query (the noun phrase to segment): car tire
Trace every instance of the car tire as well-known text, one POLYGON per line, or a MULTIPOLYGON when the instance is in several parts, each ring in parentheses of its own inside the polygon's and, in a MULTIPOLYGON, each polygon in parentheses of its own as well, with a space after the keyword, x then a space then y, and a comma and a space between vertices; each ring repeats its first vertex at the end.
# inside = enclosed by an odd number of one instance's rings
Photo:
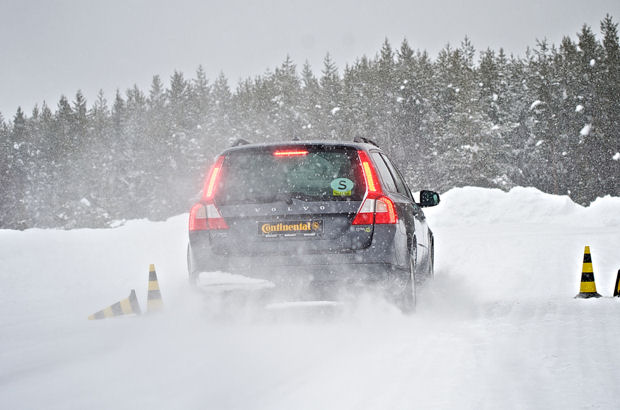
POLYGON ((433 242, 431 242, 429 254, 424 263, 424 268, 421 273, 416 276, 416 280, 418 281, 418 285, 423 286, 431 282, 434 278, 434 246, 433 242))
POLYGON ((432 240, 431 243, 430 249, 429 264, 428 275, 428 279, 433 280, 434 278, 434 240, 432 240))
POLYGON ((403 290, 399 296, 398 305, 401 311, 405 314, 411 314, 415 312, 417 300, 417 293, 415 260, 415 256, 410 256, 409 261, 409 266, 407 279, 403 290))
POLYGON ((190 285, 195 286, 197 285, 197 275, 193 273, 192 263, 191 262, 190 246, 188 243, 187 250, 187 270, 188 268, 189 281, 190 285))

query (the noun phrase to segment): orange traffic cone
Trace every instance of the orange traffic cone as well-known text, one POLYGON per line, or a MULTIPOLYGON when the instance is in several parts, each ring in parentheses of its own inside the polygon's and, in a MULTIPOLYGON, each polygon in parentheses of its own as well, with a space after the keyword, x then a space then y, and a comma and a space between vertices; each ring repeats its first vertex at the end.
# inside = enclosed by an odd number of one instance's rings
POLYGON ((597 294, 596 288, 592 264, 592 261, 589 246, 585 246, 583 261, 583 266, 581 279, 580 290, 576 297, 577 298, 581 298, 602 297, 598 292, 597 294))

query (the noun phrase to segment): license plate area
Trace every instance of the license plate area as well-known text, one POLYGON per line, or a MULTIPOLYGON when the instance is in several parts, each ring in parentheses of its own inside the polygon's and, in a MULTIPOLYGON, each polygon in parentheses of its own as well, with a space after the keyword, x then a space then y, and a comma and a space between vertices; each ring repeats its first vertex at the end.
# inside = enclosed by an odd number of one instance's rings
POLYGON ((266 221, 257 223, 258 235, 263 238, 299 238, 318 237, 323 234, 323 220, 311 220, 309 221, 266 221))

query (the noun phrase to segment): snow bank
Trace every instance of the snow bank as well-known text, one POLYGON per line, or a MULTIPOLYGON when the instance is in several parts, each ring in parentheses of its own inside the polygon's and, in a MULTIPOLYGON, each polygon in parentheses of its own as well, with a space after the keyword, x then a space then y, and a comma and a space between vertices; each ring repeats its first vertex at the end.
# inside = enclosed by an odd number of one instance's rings
POLYGON ((544 193, 534 188, 516 187, 507 192, 496 189, 489 189, 474 187, 454 188, 443 195, 440 202, 447 205, 424 211, 433 217, 433 225, 464 225, 518 223, 535 224, 575 224, 581 226, 620 226, 620 198, 607 196, 596 200, 588 207, 584 207, 575 203, 567 196, 558 196, 544 193))

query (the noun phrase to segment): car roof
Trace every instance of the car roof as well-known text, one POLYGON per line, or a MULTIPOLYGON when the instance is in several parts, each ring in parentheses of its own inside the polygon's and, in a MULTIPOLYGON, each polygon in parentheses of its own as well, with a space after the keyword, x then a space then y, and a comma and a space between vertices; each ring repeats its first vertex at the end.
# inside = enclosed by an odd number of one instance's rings
POLYGON ((380 150, 380 148, 372 144, 344 141, 322 140, 312 140, 308 141, 283 141, 279 142, 257 143, 246 144, 228 148, 221 152, 221 156, 232 152, 256 149, 285 148, 289 148, 297 146, 312 146, 335 147, 344 147, 367 151, 372 150, 380 150))

